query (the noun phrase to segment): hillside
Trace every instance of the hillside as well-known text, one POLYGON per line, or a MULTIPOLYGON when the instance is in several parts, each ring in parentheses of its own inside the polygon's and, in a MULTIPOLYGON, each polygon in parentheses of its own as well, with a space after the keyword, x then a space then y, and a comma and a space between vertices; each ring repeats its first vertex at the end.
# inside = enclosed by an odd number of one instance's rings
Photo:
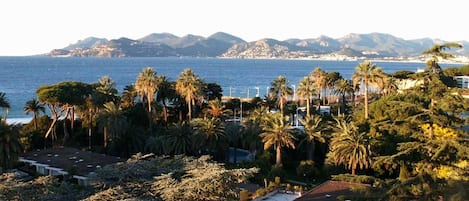
MULTIPOLYGON (((267 38, 249 42, 227 33, 218 32, 208 37, 204 37, 190 34, 181 37, 168 33, 153 33, 136 40, 125 38, 106 40, 108 39, 89 37, 61 49, 55 49, 48 53, 49 56, 101 57, 169 57, 173 56, 182 57, 215 57, 238 58, 307 58, 330 57, 365 58, 404 58, 420 56, 422 51, 427 49, 436 44, 447 42, 460 42, 464 47, 469 44, 465 41, 448 41, 426 38, 411 40, 406 40, 389 34, 381 33, 356 34, 352 33, 336 39, 326 36, 308 39, 290 39, 283 41, 267 38)), ((464 48, 450 52, 456 55, 469 56, 469 50, 464 48)))

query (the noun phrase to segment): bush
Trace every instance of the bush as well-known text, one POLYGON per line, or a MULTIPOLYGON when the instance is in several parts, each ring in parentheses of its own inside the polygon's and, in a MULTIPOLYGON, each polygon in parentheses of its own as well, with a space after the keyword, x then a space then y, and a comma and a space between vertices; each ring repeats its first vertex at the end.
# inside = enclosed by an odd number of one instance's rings
POLYGON ((261 197, 266 195, 267 193, 266 189, 262 188, 258 188, 260 189, 257 189, 255 193, 256 197, 261 197))
POLYGON ((308 178, 312 178, 317 176, 318 174, 319 176, 319 171, 317 167, 315 166, 315 162, 311 160, 305 160, 301 161, 296 170, 296 172, 298 176, 302 176, 308 178))
POLYGON ((370 184, 376 183, 375 182, 380 179, 378 179, 372 176, 362 175, 341 174, 340 174, 338 175, 334 175, 332 176, 332 180, 339 181, 343 181, 359 183, 370 184))
POLYGON ((282 166, 272 166, 271 170, 268 175, 269 180, 273 180, 276 178, 274 177, 286 178, 287 173, 286 172, 283 168, 282 166))

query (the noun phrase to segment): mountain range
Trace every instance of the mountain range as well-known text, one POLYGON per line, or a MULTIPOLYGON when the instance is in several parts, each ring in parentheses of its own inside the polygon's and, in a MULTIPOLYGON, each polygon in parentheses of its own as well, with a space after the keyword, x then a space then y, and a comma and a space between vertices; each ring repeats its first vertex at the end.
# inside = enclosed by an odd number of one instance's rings
MULTIPOLYGON (((358 34, 352 33, 340 38, 333 38, 326 36, 309 39, 290 39, 282 41, 269 38, 248 42, 238 37, 222 32, 218 32, 208 37, 204 37, 191 34, 181 37, 168 33, 153 33, 139 39, 122 38, 109 40, 104 38, 89 37, 63 48, 53 50, 46 55, 53 56, 94 57, 212 57, 235 58, 312 58, 330 56, 368 58, 403 58, 420 56, 422 51, 427 49, 436 44, 441 44, 445 42, 458 42, 465 46, 469 45, 468 41, 447 41, 436 39, 426 38, 410 40, 406 40, 389 34, 381 33, 358 34)), ((452 54, 465 56, 469 54, 469 49, 450 50, 452 54)))

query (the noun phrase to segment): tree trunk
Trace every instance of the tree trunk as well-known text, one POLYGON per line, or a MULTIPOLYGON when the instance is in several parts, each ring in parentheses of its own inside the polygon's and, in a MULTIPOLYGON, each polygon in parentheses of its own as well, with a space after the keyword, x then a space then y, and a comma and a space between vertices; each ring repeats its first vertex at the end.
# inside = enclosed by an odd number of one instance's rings
POLYGON ((356 171, 356 167, 352 167, 352 175, 355 175, 356 171))
POLYGON ((187 117, 188 115, 188 122, 192 121, 191 120, 191 117, 192 113, 191 115, 192 111, 192 104, 190 101, 188 104, 188 111, 189 109, 188 113, 187 117))
POLYGON ((310 160, 314 160, 315 145, 314 142, 310 142, 312 143, 308 143, 307 148, 307 159, 310 160))
POLYGON ((63 130, 64 134, 63 141, 63 145, 67 145, 66 144, 70 137, 70 135, 67 128, 67 119, 69 118, 67 118, 70 114, 70 107, 67 107, 65 117, 63 120, 63 130))
POLYGON ((105 148, 107 148, 107 127, 104 127, 103 132, 104 147, 105 148))
POLYGON ((37 122, 37 114, 35 113, 33 117, 34 127, 36 131, 37 129, 37 125, 38 127, 37 122))
POLYGON ((276 162, 275 166, 278 167, 282 165, 281 156, 281 151, 280 146, 276 146, 276 162))
POLYGON ((168 114, 167 107, 165 101, 165 100, 162 101, 163 105, 163 115, 165 124, 167 125, 168 119, 168 114))
POLYGON ((364 97, 365 95, 364 99, 365 97, 364 103, 365 101, 364 105, 365 103, 365 119, 368 119, 369 115, 368 110, 368 84, 366 80, 365 81, 365 86, 364 97))

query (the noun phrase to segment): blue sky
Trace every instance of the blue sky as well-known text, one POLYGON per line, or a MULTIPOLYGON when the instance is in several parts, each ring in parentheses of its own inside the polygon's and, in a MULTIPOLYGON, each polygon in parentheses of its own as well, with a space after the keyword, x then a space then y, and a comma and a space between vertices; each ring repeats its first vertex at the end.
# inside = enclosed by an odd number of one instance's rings
POLYGON ((388 33, 404 39, 414 39, 427 37, 452 41, 465 40, 469 41, 469 30, 466 26, 467 22, 466 2, 459 0, 447 0, 443 1, 429 0, 424 1, 412 0, 297 0, 191 0, 83 0, 5 0, 0 3, 0 56, 11 56, 31 55, 45 53, 55 48, 61 48, 90 36, 112 39, 123 37, 138 39, 152 33, 161 33, 166 32, 181 36, 192 34, 206 37, 216 32, 221 31, 240 37, 245 40, 252 41, 268 37, 280 40, 292 38, 308 39, 324 35, 336 38, 352 33, 368 33, 375 32, 388 33))

